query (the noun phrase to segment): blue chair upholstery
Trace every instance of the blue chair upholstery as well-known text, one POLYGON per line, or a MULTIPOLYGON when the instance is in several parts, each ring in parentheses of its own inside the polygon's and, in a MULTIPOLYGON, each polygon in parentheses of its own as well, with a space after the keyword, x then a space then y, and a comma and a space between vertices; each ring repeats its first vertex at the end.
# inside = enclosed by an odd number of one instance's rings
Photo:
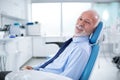
POLYGON ((97 43, 99 36, 103 26, 103 24, 104 23, 100 22, 95 30, 89 40, 90 44, 92 45, 92 49, 90 57, 86 66, 79 80, 88 80, 90 76, 92 70, 95 62, 98 54, 99 52, 99 43, 97 43))

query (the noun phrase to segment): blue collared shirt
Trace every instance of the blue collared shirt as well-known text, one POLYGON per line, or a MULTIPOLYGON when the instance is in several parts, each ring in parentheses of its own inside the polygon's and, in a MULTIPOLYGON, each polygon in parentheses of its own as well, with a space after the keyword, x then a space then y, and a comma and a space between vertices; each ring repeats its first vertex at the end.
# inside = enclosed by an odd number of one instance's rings
MULTIPOLYGON (((90 47, 88 36, 83 36, 81 37, 73 37, 73 40, 72 41, 67 47, 61 54, 60 56, 51 63, 49 64, 43 69, 40 68, 39 70, 43 71, 50 72, 58 74, 72 78, 74 80, 78 80, 80 77, 85 67, 85 65, 86 65, 90 55, 91 51, 91 45, 90 47)), ((36 70, 38 70, 38 69, 40 65, 37 66, 33 68, 36 70)))

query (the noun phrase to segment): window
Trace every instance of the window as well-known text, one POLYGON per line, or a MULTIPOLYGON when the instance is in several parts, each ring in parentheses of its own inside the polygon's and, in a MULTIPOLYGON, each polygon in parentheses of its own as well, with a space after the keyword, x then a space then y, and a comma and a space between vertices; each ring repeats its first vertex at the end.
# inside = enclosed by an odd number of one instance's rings
POLYGON ((74 32, 74 29, 76 21, 79 16, 83 11, 88 9, 91 8, 92 4, 91 6, 91 3, 33 3, 32 6, 32 19, 33 21, 37 21, 40 22, 41 26, 41 35, 44 36, 72 36, 74 32))
POLYGON ((62 4, 58 3, 35 3, 33 4, 32 5, 32 20, 34 21, 38 21, 41 25, 41 35, 44 36, 59 36, 60 34, 60 30, 59 32, 60 28, 61 16, 60 17, 61 13, 60 6, 62 4))

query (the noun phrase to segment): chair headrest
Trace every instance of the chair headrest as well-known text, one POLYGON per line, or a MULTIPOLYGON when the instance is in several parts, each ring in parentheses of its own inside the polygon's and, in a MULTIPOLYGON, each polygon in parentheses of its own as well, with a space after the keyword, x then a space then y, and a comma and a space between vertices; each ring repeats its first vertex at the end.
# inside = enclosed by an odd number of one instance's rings
POLYGON ((96 43, 99 37, 101 30, 102 32, 103 22, 100 21, 93 33, 90 37, 89 41, 91 45, 92 44, 96 43))

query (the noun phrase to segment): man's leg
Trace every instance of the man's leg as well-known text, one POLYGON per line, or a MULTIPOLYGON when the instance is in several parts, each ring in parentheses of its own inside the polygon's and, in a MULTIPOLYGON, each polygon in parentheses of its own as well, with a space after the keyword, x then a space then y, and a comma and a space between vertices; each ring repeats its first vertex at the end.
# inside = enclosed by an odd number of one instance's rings
POLYGON ((1 71, 0 74, 0 80, 5 80, 5 76, 12 71, 1 71))

